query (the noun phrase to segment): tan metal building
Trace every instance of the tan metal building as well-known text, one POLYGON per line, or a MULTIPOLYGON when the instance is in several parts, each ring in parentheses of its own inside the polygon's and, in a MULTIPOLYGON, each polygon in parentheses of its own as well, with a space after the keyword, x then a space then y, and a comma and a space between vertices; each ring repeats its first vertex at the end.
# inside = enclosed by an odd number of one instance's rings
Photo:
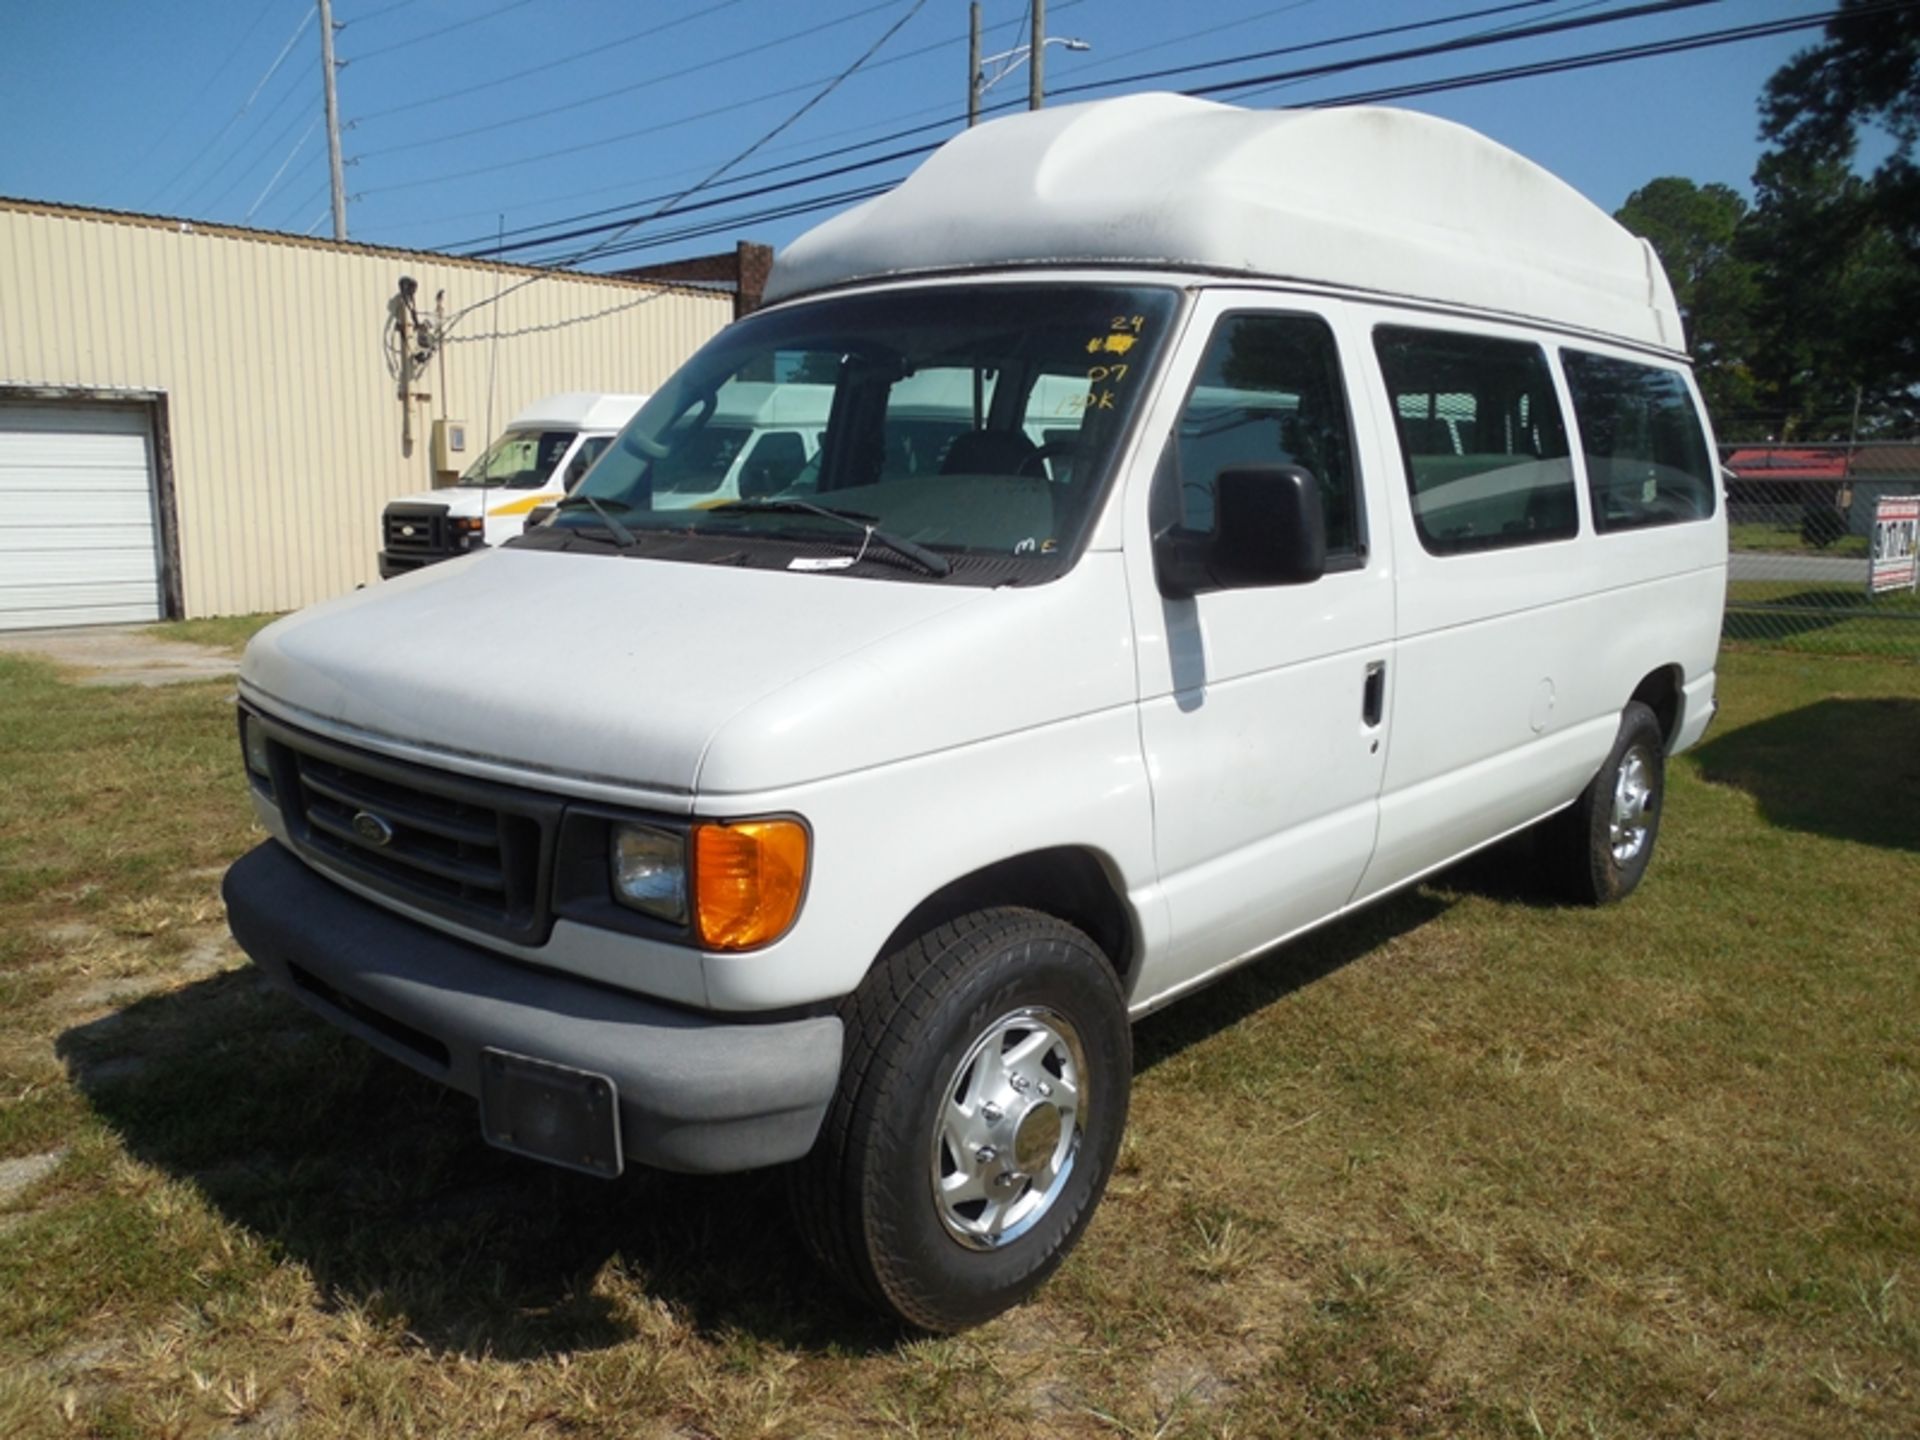
POLYGON ((444 416, 466 421, 474 459, 493 428, 539 397, 566 390, 649 391, 733 316, 730 296, 606 277, 554 273, 472 313, 415 382, 411 417, 405 416, 384 347, 388 307, 403 273, 418 281, 418 306, 428 312, 442 291, 448 313, 489 298, 536 271, 437 255, 0 198, 0 629, 289 610, 375 580, 380 511, 389 499, 433 484, 431 420, 444 416))

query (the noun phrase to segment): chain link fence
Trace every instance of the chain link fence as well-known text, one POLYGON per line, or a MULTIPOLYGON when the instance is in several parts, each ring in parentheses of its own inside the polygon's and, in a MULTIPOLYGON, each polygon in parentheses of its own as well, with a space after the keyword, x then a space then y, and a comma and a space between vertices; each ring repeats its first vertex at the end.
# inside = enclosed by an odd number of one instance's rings
POLYGON ((1814 653, 1878 655, 1920 661, 1920 596, 1911 587, 1874 593, 1869 585, 1878 513, 1883 499, 1920 495, 1920 442, 1848 445, 1722 446, 1730 548, 1725 638, 1814 653))

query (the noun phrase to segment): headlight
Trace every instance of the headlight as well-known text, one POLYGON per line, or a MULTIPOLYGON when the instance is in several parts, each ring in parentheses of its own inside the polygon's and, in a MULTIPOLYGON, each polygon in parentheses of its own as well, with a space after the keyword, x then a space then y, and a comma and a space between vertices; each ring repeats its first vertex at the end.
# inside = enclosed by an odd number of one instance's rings
POLYGON ((680 834, 636 824, 624 823, 614 826, 611 858, 613 894, 621 904, 672 923, 686 923, 687 911, 686 846, 680 834))
POLYGON ((271 768, 267 737, 264 728, 244 713, 241 718, 241 728, 246 769, 254 776, 271 786, 271 768))
POLYGON ((484 546, 485 518, 480 516, 454 517, 451 521, 451 532, 457 548, 472 549, 484 546))
POLYGON ((612 827, 610 859, 613 895, 620 904, 665 921, 690 927, 694 939, 709 950, 739 951, 766 945, 783 935, 796 917, 806 885, 810 833, 800 821, 784 818, 698 823, 685 833, 635 823, 617 823, 612 827))

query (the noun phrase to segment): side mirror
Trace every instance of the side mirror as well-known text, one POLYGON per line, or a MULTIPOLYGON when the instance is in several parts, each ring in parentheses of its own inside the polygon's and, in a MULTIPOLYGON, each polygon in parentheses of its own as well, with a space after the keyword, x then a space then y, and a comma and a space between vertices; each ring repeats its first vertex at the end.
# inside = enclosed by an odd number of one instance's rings
POLYGON ((1232 467, 1219 472, 1214 485, 1215 523, 1213 533, 1202 535, 1173 529, 1157 539, 1154 558, 1159 589, 1170 598, 1185 598, 1215 590, 1305 584, 1318 580, 1326 571, 1325 514, 1319 482, 1311 473, 1297 466, 1232 467))
POLYGON ((545 522, 555 513, 557 508, 557 504, 544 504, 533 509, 528 515, 524 523, 523 531, 530 531, 545 522))

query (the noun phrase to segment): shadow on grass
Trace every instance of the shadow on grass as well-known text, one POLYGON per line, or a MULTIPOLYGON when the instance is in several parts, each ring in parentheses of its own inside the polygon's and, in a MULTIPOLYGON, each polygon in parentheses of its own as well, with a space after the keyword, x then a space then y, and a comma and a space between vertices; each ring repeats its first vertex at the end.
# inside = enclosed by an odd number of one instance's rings
POLYGON ((1920 700, 1891 698, 1831 698, 1719 735, 1694 752, 1701 774, 1708 781, 1741 789, 1754 796, 1769 823, 1784 828, 1905 851, 1920 851, 1920 811, 1913 802, 1920 789, 1920 700))
MULTIPOLYGON (((690 1178, 635 1168, 615 1183, 572 1174, 501 1153, 480 1141, 476 1105, 331 1029, 246 969, 199 982, 64 1032, 56 1047, 80 1091, 135 1158, 194 1184, 221 1214, 308 1269, 329 1303, 400 1321, 409 1333, 440 1352, 518 1359, 619 1345, 643 1333, 648 1302, 661 1301, 708 1339, 736 1335, 801 1350, 870 1353, 893 1349, 903 1334, 847 1300, 807 1259, 788 1216, 779 1173, 690 1178)), ((1445 912, 1453 890, 1524 899, 1515 867, 1525 854, 1509 844, 1449 872, 1437 885, 1404 893, 1281 948, 1139 1027, 1136 1068, 1144 1071, 1445 912)))
POLYGON ((1261 955, 1212 984, 1138 1023, 1135 1030, 1136 1073, 1142 1072, 1375 951, 1390 940, 1419 928, 1451 909, 1453 894, 1471 893, 1500 903, 1559 909, 1561 902, 1546 896, 1538 879, 1533 835, 1525 831, 1452 866, 1422 885, 1397 893, 1261 955))
POLYGON ((218 1211, 309 1271, 329 1303, 400 1320, 408 1332, 440 1352, 518 1359, 618 1345, 643 1332, 648 1301, 663 1301, 698 1332, 709 1337, 738 1333, 801 1350, 879 1351, 895 1346, 901 1333, 853 1305, 810 1264, 788 1218, 779 1174, 695 1177, 636 1169, 609 1183, 494 1151, 479 1138, 477 1105, 325 1026, 248 969, 194 984, 65 1032, 56 1046, 78 1088, 134 1157, 196 1185, 218 1211))

